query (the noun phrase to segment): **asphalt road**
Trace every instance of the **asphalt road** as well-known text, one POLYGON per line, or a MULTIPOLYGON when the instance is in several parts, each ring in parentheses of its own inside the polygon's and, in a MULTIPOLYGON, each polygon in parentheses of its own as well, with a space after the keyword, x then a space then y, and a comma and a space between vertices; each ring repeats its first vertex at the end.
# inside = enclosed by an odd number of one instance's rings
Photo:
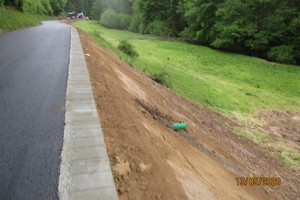
POLYGON ((58 187, 60 160, 63 139, 66 89, 70 48, 70 27, 55 21, 48 21, 37 27, 14 31, 0 35, 0 199, 28 199, 32 200, 37 199, 58 199, 58 187))

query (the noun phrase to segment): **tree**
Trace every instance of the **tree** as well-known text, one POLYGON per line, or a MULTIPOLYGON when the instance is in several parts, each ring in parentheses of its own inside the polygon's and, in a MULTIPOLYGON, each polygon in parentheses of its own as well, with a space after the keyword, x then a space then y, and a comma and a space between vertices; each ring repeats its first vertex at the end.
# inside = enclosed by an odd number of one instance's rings
POLYGON ((66 7, 67 0, 49 0, 49 2, 52 8, 55 15, 57 15, 64 11, 65 5, 66 7))
POLYGON ((76 10, 74 4, 70 2, 68 2, 65 9, 66 12, 71 12, 76 10))
POLYGON ((119 8, 119 10, 118 8, 119 12, 127 15, 132 15, 133 13, 132 5, 133 7, 133 5, 131 1, 127 0, 117 0, 116 2, 119 8))
POLYGON ((71 2, 75 7, 75 11, 78 12, 83 12, 84 10, 84 0, 69 0, 69 2, 71 2))
POLYGON ((95 2, 93 4, 91 14, 92 19, 99 21, 102 13, 103 13, 103 9, 102 0, 95 0, 95 2))
POLYGON ((250 8, 249 4, 241 2, 243 0, 227 0, 226 2, 219 5, 215 15, 218 17, 214 26, 217 33, 215 40, 211 44, 213 47, 231 50, 242 51, 245 49, 245 40, 252 38, 257 31, 256 30, 255 20, 255 16, 253 12, 250 8))
POLYGON ((0 4, 3 4, 7 6, 11 6, 16 8, 20 11, 23 11, 23 0, 1 0, 0 4))
POLYGON ((24 12, 28 12, 32 14, 47 15, 52 15, 53 13, 53 11, 51 6, 49 2, 49 0, 24 0, 24 3, 23 8, 24 12))
POLYGON ((94 2, 93 0, 84 0, 84 13, 86 16, 90 16, 92 11, 92 7, 94 2))

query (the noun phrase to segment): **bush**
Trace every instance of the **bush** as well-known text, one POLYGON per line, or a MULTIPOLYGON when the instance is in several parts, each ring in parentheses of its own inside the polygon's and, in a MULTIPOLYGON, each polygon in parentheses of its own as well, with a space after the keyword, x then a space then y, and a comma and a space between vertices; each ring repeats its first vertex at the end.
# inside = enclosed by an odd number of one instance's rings
POLYGON ((101 32, 98 30, 94 29, 94 30, 89 32, 89 34, 93 35, 103 40, 104 40, 103 35, 102 37, 103 32, 101 32))
POLYGON ((128 29, 130 25, 132 18, 130 15, 121 14, 117 14, 120 15, 121 18, 120 23, 120 29, 125 30, 123 29, 128 29))
POLYGON ((150 33, 146 30, 144 23, 140 23, 138 27, 139 33, 144 34, 150 33))
POLYGON ((132 57, 138 57, 139 55, 137 51, 136 52, 135 47, 126 40, 122 40, 119 42, 118 49, 122 51, 126 54, 132 57))
POLYGON ((156 20, 152 21, 154 22, 149 23, 146 30, 151 34, 160 36, 164 36, 168 34, 169 30, 167 22, 156 20))
POLYGON ((137 32, 135 33, 139 32, 140 19, 139 19, 138 15, 134 15, 131 21, 129 29, 131 32, 137 32))
POLYGON ((171 89, 172 87, 172 82, 171 77, 166 68, 168 67, 166 66, 162 68, 160 73, 158 73, 154 74, 152 80, 156 81, 156 82, 161 84, 165 86, 166 87, 171 89))
POLYGON ((296 62, 294 58, 294 48, 292 45, 286 46, 288 45, 279 45, 281 46, 272 47, 270 51, 267 52, 267 57, 273 61, 274 61, 286 64, 295 64, 296 62))
POLYGON ((120 14, 115 13, 112 9, 107 9, 101 16, 100 20, 100 24, 106 27, 115 29, 119 29, 124 30, 122 29, 127 29, 130 24, 131 20, 131 16, 130 15, 120 14))
POLYGON ((100 20, 100 24, 107 27, 112 28, 117 28, 117 27, 120 22, 118 22, 118 18, 116 13, 111 9, 107 9, 101 16, 100 20))
POLYGON ((181 36, 183 40, 188 41, 192 41, 196 40, 194 39, 196 36, 195 32, 191 31, 190 28, 185 27, 183 31, 181 32, 180 32, 179 36, 181 36))

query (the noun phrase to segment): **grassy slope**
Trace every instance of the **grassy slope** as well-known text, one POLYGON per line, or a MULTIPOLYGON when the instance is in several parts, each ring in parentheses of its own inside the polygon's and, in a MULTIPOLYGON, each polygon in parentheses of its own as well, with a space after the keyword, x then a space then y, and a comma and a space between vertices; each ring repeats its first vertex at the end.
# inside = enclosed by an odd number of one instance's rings
POLYGON ((41 23, 40 21, 46 20, 57 19, 57 17, 53 16, 33 15, 29 13, 24 13, 11 9, 13 8, 5 7, 1 7, 0 5, 0 34, 7 31, 19 29, 40 25, 41 23))
MULTIPOLYGON (((168 64, 168 70, 171 76, 173 84, 173 90, 197 103, 199 103, 228 116, 233 117, 246 123, 252 122, 257 123, 252 116, 259 111, 272 109, 279 110, 300 110, 300 66, 283 65, 269 62, 264 60, 238 54, 222 52, 201 46, 193 45, 187 43, 174 40, 164 40, 158 37, 111 29, 100 26, 96 21, 80 21, 72 24, 91 34, 96 41, 115 52, 120 58, 142 70, 150 74, 158 73, 164 65, 168 64), (117 49, 118 41, 122 39, 128 39, 136 48, 140 56, 136 59, 132 60, 126 55, 117 49)), ((299 150, 289 143, 275 142, 269 136, 252 130, 248 125, 243 128, 235 127, 238 134, 257 142, 263 141, 266 146, 270 145, 279 150, 280 154, 275 154, 277 158, 282 159, 287 165, 300 167, 300 159, 299 150)))
MULTIPOLYGON (((233 116, 239 118, 248 114, 257 112, 259 108, 266 109, 295 110, 300 110, 300 67, 288 65, 281 65, 269 62, 259 59, 238 54, 228 53, 222 52, 201 46, 193 45, 184 42, 173 40, 164 40, 154 36, 134 33, 127 31, 123 31, 105 28, 101 26, 95 21, 80 21, 72 24, 90 33, 96 30, 101 31, 101 36, 111 43, 114 49, 117 46, 120 39, 128 39, 136 48, 140 55, 137 59, 133 60, 132 64, 145 71, 151 74, 158 73, 164 65, 168 64, 168 70, 171 76, 173 84, 173 90, 195 102, 199 103, 229 116, 233 116)), ((128 57, 117 50, 117 53, 122 58, 128 61, 128 57)), ((97 41, 101 39, 94 36, 97 41)))

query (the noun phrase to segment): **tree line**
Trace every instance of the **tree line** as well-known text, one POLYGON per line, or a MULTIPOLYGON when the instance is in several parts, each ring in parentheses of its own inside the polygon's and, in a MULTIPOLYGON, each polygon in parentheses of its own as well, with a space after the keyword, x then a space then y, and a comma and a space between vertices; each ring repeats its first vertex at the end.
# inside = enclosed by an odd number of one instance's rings
POLYGON ((24 12, 28 12, 32 14, 44 15, 48 15, 50 16, 55 14, 56 15, 66 12, 64 10, 67 0, 0 0, 0 6, 6 6, 13 7, 20 11, 24 12))
POLYGON ((35 14, 58 14, 71 11, 82 12, 87 16, 110 28, 123 29, 127 29, 133 32, 163 36, 180 37, 187 42, 209 46, 217 49, 241 53, 266 59, 272 61, 288 64, 300 64, 300 5, 299 0, 0 0, 0 5, 6 5, 13 6, 20 10, 25 10, 35 14))
POLYGON ((209 46, 213 48, 250 55, 281 63, 290 64, 300 64, 300 5, 299 0, 95 0, 91 9, 91 16, 102 24, 108 27, 122 29, 127 28, 131 31, 146 34, 148 33, 163 36, 179 37, 191 43, 199 44, 209 46), (121 23, 122 18, 126 18, 125 22, 121 23))

